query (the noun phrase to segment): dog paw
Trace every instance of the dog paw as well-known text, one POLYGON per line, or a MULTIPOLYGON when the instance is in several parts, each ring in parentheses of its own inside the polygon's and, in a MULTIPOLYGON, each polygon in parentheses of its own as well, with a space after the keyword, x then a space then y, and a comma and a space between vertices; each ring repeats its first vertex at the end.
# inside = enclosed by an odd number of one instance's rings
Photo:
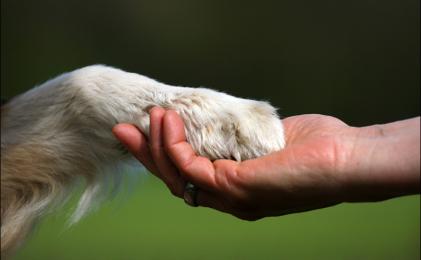
POLYGON ((205 88, 193 88, 172 86, 161 83, 147 77, 104 66, 90 66, 72 73, 72 85, 79 86, 79 93, 83 93, 83 97, 78 99, 86 101, 89 118, 86 122, 95 123, 88 128, 94 129, 99 124, 108 124, 107 130, 117 123, 134 123, 144 134, 149 135, 149 110, 154 106, 159 106, 177 111, 184 120, 187 138, 197 153, 213 160, 220 159, 226 159, 245 160, 257 157, 282 149, 284 145, 283 127, 274 107, 266 102, 243 99, 205 88))
POLYGON ((165 107, 176 110, 183 119, 185 124, 187 140, 193 147, 198 154, 209 158, 213 160, 220 159, 232 159, 240 161, 258 157, 277 151, 283 148, 285 143, 284 139, 282 123, 277 114, 276 109, 266 102, 250 100, 238 98, 222 93, 207 89, 190 89, 186 93, 180 92, 167 104, 163 104, 165 107))

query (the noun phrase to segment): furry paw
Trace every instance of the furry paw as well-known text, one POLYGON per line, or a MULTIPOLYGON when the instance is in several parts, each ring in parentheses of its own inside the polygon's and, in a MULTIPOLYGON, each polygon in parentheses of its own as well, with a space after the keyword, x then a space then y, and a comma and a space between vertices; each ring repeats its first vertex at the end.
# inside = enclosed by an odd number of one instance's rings
POLYGON ((185 122, 187 138, 197 153, 213 160, 218 159, 233 159, 239 161, 258 157, 282 149, 284 145, 283 130, 282 124, 276 113, 276 110, 272 106, 265 102, 244 99, 238 98, 207 89, 196 89, 191 93, 185 93, 181 92, 178 97, 174 98, 166 107, 177 111, 185 122))
POLYGON ((213 90, 202 88, 191 88, 170 86, 140 75, 126 72, 116 69, 97 65, 84 68, 73 73, 72 84, 79 87, 84 96, 80 99, 90 101, 89 109, 96 109, 90 112, 99 122, 130 123, 137 125, 147 136, 149 132, 149 109, 154 106, 160 106, 164 108, 176 110, 185 122, 187 138, 197 153, 213 160, 218 159, 234 159, 238 161, 258 157, 282 149, 284 145, 283 127, 275 109, 266 102, 238 98, 213 90))

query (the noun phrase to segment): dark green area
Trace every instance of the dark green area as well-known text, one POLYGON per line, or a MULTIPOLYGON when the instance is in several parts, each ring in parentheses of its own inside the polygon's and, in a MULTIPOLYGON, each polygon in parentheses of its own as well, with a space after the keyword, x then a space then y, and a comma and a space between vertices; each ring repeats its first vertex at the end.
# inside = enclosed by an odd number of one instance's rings
MULTIPOLYGON (((1 97, 11 97, 63 72, 96 63, 106 64, 152 77, 169 84, 189 86, 206 86, 238 96, 266 100, 278 107, 283 116, 307 113, 330 114, 356 126, 388 122, 420 115, 419 60, 419 0, 298 1, 292 0, 279 1, 157 0, 142 1, 80 0, 65 1, 49 0, 1 0, 1 97)), ((136 191, 126 200, 115 200, 68 231, 63 229, 64 216, 50 217, 15 259, 290 259, 419 259, 420 226, 419 221, 419 196, 391 200, 383 203, 342 205, 327 209, 249 223, 210 210, 188 208, 152 179, 136 186, 136 191)))
POLYGON ((335 115, 352 124, 361 125, 394 120, 419 115, 419 0, 353 1, 324 0, 320 1, 268 1, 162 0, 138 1, 86 0, 57 1, 3 0, 1 12, 1 96, 12 96, 65 71, 96 63, 102 63, 150 76, 166 83, 189 86, 207 86, 239 96, 268 100, 281 109, 283 115, 306 113, 319 113, 335 115))

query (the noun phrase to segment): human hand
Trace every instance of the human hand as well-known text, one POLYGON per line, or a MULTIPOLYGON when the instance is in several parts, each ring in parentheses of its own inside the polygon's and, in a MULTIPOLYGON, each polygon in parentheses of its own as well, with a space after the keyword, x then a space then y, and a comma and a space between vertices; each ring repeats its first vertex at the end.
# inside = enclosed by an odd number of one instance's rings
MULTIPOLYGON (((274 216, 320 208, 346 201, 359 200, 359 197, 369 197, 370 189, 373 185, 358 173, 355 151, 355 147, 360 141, 362 136, 368 140, 377 134, 371 129, 362 130, 348 126, 334 117, 318 115, 305 115, 290 117, 283 120, 287 146, 282 150, 256 159, 240 162, 228 160, 217 160, 213 162, 204 157, 197 156, 190 145, 186 141, 183 122, 175 111, 167 111, 156 107, 151 110, 150 138, 149 142, 133 125, 123 124, 118 125, 112 130, 116 136, 148 169, 165 182, 174 195, 182 198, 186 181, 193 183, 200 189, 197 198, 197 204, 232 214, 242 219, 253 220, 268 216, 274 216), (354 189, 357 195, 349 188, 360 185, 364 189, 354 189)), ((367 180, 375 174, 369 174, 367 180)))

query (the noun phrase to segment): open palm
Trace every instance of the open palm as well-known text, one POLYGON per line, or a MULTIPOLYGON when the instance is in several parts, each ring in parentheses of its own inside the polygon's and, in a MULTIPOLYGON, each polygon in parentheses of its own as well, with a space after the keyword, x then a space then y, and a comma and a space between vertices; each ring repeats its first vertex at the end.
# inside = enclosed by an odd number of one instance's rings
POLYGON ((342 161, 346 155, 337 153, 341 150, 343 137, 350 128, 341 121, 333 117, 318 115, 305 115, 290 117, 283 120, 286 138, 286 147, 282 150, 263 157, 238 163, 230 160, 219 160, 212 162, 204 157, 197 156, 190 145, 186 141, 184 130, 184 125, 180 117, 173 111, 166 111, 161 108, 153 108, 151 112, 151 130, 149 142, 134 126, 121 124, 114 129, 114 133, 148 169, 165 182, 174 195, 182 197, 186 180, 200 188, 197 199, 199 205, 209 207, 232 214, 243 219, 253 220, 266 216, 279 215, 321 207, 338 203, 339 194, 341 187, 338 174, 342 161))

